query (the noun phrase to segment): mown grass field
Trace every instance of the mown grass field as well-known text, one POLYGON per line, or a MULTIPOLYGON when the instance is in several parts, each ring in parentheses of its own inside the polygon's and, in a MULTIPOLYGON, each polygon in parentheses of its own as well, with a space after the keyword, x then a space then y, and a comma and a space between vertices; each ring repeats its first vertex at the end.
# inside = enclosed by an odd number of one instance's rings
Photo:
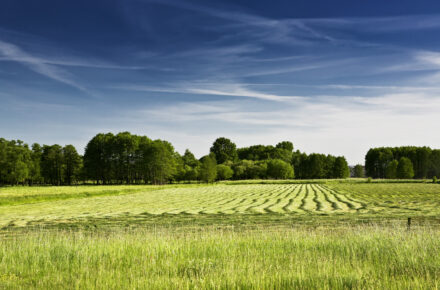
POLYGON ((368 288, 397 289, 424 289, 440 287, 440 206, 440 185, 427 183, 381 183, 345 182, 295 183, 278 181, 273 183, 226 183, 209 185, 123 186, 37 187, 0 187, 0 288, 37 288, 41 289, 90 288, 106 289, 137 288, 232 288, 236 289, 287 288, 363 289, 368 288), (411 230, 407 230, 406 221, 409 216, 413 221, 411 230))

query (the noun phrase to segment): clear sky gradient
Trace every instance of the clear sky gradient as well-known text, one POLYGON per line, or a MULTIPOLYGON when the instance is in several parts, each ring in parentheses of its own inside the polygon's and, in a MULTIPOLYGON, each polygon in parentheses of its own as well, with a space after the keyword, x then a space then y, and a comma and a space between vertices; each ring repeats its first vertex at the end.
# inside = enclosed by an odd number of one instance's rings
POLYGON ((345 155, 350 164, 363 163, 367 148, 378 146, 423 145, 440 148, 440 1, 352 1, 233 1, 139 0, 61 1, 2 0, 0 4, 0 137, 49 144, 74 144, 81 153, 88 140, 97 133, 126 131, 171 141, 180 153, 189 148, 199 157, 207 153, 215 138, 222 136, 232 139, 239 147, 257 144, 272 144, 289 139, 300 151, 345 155))

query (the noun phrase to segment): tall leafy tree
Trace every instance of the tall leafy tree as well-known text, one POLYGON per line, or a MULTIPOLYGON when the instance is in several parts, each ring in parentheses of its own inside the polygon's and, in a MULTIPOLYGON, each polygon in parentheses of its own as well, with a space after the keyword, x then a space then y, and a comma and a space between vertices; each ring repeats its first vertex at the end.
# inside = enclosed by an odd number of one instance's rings
POLYGON ((430 162, 428 174, 429 177, 440 177, 440 150, 436 149, 437 150, 432 150, 432 152, 430 158, 430 162))
POLYGON ((121 183, 125 181, 127 183, 131 183, 135 177, 135 161, 136 157, 135 153, 138 146, 139 137, 128 132, 121 132, 114 136, 113 141, 113 151, 112 158, 114 174, 115 179, 121 183))
POLYGON ((77 152, 74 146, 72 145, 66 145, 63 149, 64 173, 64 180, 66 184, 70 185, 78 180, 80 176, 80 172, 82 164, 82 158, 77 152))
POLYGON ((364 171, 364 166, 360 164, 358 164, 354 166, 353 171, 353 177, 357 178, 361 178, 365 176, 364 171))
POLYGON ((276 148, 277 148, 283 149, 290 152, 293 152, 294 147, 292 142, 288 141, 281 141, 283 142, 279 142, 276 146, 276 148))
POLYGON ((333 174, 333 178, 345 178, 349 177, 350 174, 348 164, 345 158, 346 157, 339 156, 334 159, 333 174))
POLYGON ((189 149, 186 149, 181 159, 182 159, 183 163, 183 180, 189 181, 193 181, 198 180, 199 176, 200 166, 200 161, 196 159, 189 149))
POLYGON ((410 179, 414 177, 414 174, 413 165, 410 159, 405 157, 401 157, 398 164, 397 171, 397 177, 401 179, 410 179))
POLYGON ((41 164, 42 148, 38 143, 34 143, 32 146, 31 160, 29 170, 29 177, 30 183, 31 185, 36 183, 38 184, 43 182, 43 179, 41 173, 41 164))
POLYGON ((26 144, 19 140, 15 141, 13 140, 8 142, 6 158, 6 179, 9 184, 24 184, 29 176, 30 154, 30 150, 26 144))
POLYGON ((149 178, 148 171, 149 173, 148 160, 149 148, 151 145, 153 141, 147 137, 145 136, 139 136, 138 142, 137 143, 137 147, 135 151, 135 171, 136 169, 135 178, 136 182, 140 183, 141 182, 148 182, 149 178))
POLYGON ((201 161, 200 172, 199 172, 201 180, 208 183, 215 181, 217 176, 217 164, 216 159, 214 154, 209 154, 209 155, 202 157, 200 161, 201 161))
POLYGON ((272 159, 267 162, 267 176, 274 179, 289 179, 294 178, 294 172, 293 168, 290 164, 279 159, 272 159))
POLYGON ((163 184, 170 180, 176 171, 176 164, 174 158, 174 149, 170 143, 166 141, 159 140, 155 140, 146 148, 147 150, 145 153, 145 162, 148 170, 147 175, 150 182, 154 184, 163 184))
POLYGON ((393 179, 397 178, 397 171, 399 162, 396 160, 392 160, 392 161, 388 163, 386 170, 385 177, 389 179, 393 179))
POLYGON ((237 158, 237 154, 236 145, 229 139, 222 137, 218 138, 217 138, 210 149, 210 152, 214 154, 216 159, 219 164, 221 164, 227 161, 235 161, 237 158))
POLYGON ((7 184, 8 182, 7 178, 8 166, 7 162, 8 148, 8 143, 5 139, 1 138, 0 139, 0 184, 7 184))
POLYGON ((184 167, 185 172, 184 179, 184 180, 189 181, 194 181, 199 179, 200 167, 200 166, 193 167, 186 165, 184 167))
POLYGON ((368 175, 375 178, 386 178, 386 169, 389 163, 394 160, 398 161, 403 157, 410 159, 413 165, 414 177, 419 178, 430 178, 435 175, 433 169, 438 163, 440 167, 440 161, 435 161, 435 151, 428 147, 403 146, 401 147, 390 147, 372 148, 367 152, 365 167, 368 175))
POLYGON ((114 136, 111 132, 106 134, 98 134, 91 139, 88 143, 85 149, 84 158, 84 163, 85 171, 88 177, 92 179, 105 184, 111 182, 113 173, 112 167, 113 143, 114 136))
POLYGON ((232 165, 232 168, 234 172, 234 179, 258 179, 267 178, 267 160, 258 161, 246 160, 242 160, 238 162, 237 162, 232 165))
POLYGON ((217 179, 220 180, 228 180, 232 178, 234 173, 230 166, 224 164, 220 164, 218 165, 217 166, 217 179))
POLYGON ((296 177, 301 179, 303 178, 307 178, 306 170, 307 154, 303 153, 298 150, 293 153, 291 163, 294 169, 294 170, 296 177))
POLYGON ((305 177, 308 178, 318 179, 322 178, 326 178, 326 172, 325 170, 326 156, 322 154, 311 153, 308 157, 306 161, 306 165, 304 169, 306 172, 305 177))
POLYGON ((182 157, 184 164, 193 167, 195 167, 200 165, 200 163, 195 157, 192 152, 188 149, 186 149, 183 156, 182 157))
POLYGON ((41 164, 42 174, 44 179, 46 183, 49 183, 55 185, 61 185, 63 182, 64 159, 62 147, 60 145, 56 144, 51 146, 45 145, 43 147, 42 157, 41 164))

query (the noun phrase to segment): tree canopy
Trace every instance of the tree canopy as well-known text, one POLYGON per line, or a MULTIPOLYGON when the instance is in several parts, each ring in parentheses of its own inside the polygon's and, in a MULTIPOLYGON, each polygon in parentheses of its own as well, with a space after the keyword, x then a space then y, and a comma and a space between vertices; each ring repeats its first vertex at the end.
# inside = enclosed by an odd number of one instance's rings
POLYGON ((410 160, 413 167, 414 174, 413 178, 431 178, 440 175, 440 150, 427 147, 404 146, 402 147, 389 147, 371 148, 367 153, 365 157, 365 168, 367 176, 374 178, 396 178, 398 174, 391 174, 391 173, 398 162, 404 157, 410 160))
MULTIPOLYGON (((327 178, 344 178, 348 176, 349 169, 345 157, 312 153, 308 155, 299 151, 293 152, 294 147, 291 141, 282 141, 275 145, 255 145, 239 149, 230 139, 222 137, 216 139, 210 149, 210 153, 198 160, 188 148, 181 156, 170 143, 163 140, 153 140, 145 136, 134 135, 128 132, 116 133, 97 133, 86 145, 83 157, 79 154, 74 146, 48 145, 33 144, 31 148, 22 141, 0 139, 0 184, 38 184, 69 185, 81 182, 92 182, 96 184, 163 184, 171 182, 192 182, 196 181, 211 182, 217 180, 240 179, 256 179, 327 178)), ((440 159, 438 153, 436 158, 440 159)))
POLYGON ((237 154, 236 145, 229 139, 222 137, 218 138, 217 138, 210 149, 210 152, 213 153, 216 159, 218 164, 221 164, 226 162, 227 161, 235 161, 237 158, 237 154))
POLYGON ((405 157, 401 157, 398 163, 397 170, 396 169, 397 174, 397 178, 404 179, 410 179, 414 177, 414 174, 413 165, 410 159, 405 157))

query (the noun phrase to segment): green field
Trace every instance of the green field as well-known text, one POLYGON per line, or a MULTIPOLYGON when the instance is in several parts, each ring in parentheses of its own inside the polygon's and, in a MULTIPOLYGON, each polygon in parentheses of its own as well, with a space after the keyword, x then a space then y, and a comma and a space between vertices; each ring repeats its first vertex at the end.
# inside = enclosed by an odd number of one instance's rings
POLYGON ((175 215, 217 215, 276 214, 291 218, 335 215, 349 217, 353 219, 369 217, 402 217, 409 216, 431 217, 440 214, 440 186, 435 184, 402 183, 398 184, 337 183, 329 184, 230 184, 208 185, 132 186, 90 186, 68 187, 38 187, 34 188, 20 187, 0 188, 0 226, 4 227, 9 225, 24 226, 30 224, 50 222, 73 222, 90 218, 118 218, 142 216, 175 215))
POLYGON ((293 288, 361 289, 370 288, 395 289, 420 288, 438 288, 440 283, 440 230, 440 185, 427 183, 383 183, 345 182, 295 183, 278 181, 274 182, 233 182, 209 185, 123 186, 33 187, 0 187, 0 288, 130 288, 293 288), (408 231, 405 225, 408 217, 412 218, 412 228, 408 231))

